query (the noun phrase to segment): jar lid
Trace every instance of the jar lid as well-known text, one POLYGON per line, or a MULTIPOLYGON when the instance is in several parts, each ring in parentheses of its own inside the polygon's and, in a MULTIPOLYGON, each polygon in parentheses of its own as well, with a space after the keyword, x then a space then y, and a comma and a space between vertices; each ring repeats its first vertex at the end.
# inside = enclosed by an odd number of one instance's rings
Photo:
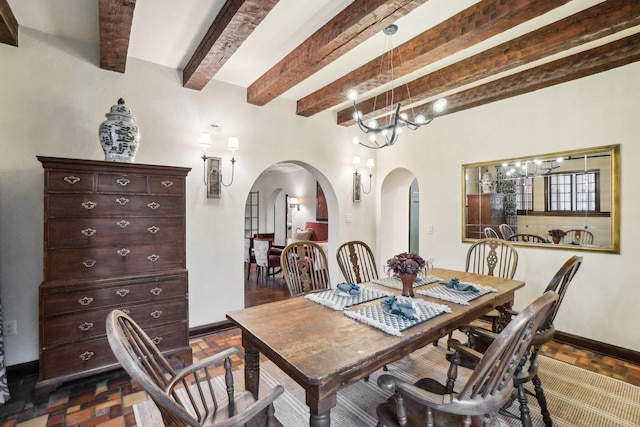
POLYGON ((129 109, 125 104, 124 98, 119 98, 117 104, 112 106, 109 113, 104 115, 108 118, 113 115, 116 116, 124 116, 134 120, 136 119, 131 115, 131 111, 129 109))

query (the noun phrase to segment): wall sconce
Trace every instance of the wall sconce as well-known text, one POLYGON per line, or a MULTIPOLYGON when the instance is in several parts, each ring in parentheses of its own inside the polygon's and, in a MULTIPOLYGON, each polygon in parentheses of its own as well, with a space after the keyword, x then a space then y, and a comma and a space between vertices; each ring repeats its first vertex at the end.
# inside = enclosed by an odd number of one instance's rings
MULTIPOLYGON (((203 152, 202 159, 204 163, 204 183, 207 187, 207 198, 221 198, 221 185, 227 187, 232 185, 234 179, 235 159, 235 151, 239 149, 238 138, 233 136, 228 138, 228 144, 227 148, 232 152, 232 159, 230 160, 232 165, 232 173, 231 180, 227 185, 223 181, 221 167, 222 158, 218 157, 207 156, 206 151, 211 144, 211 134, 208 132, 203 132, 200 137, 199 145, 203 148, 203 152)), ((220 127, 216 125, 211 125, 214 133, 220 133, 220 127)))
POLYGON ((291 209, 296 208, 298 212, 299 210, 300 212, 300 203, 298 199, 299 198, 291 197, 293 198, 289 198, 289 206, 291 209))
POLYGON ((360 202, 361 198, 361 193, 369 194, 371 190, 372 181, 372 171, 374 167, 374 160, 370 158, 366 161, 366 166, 369 172, 369 190, 365 191, 363 186, 361 182, 361 174, 357 171, 360 164, 360 156, 354 156, 353 159, 354 168, 355 168, 353 179, 353 202, 360 202))

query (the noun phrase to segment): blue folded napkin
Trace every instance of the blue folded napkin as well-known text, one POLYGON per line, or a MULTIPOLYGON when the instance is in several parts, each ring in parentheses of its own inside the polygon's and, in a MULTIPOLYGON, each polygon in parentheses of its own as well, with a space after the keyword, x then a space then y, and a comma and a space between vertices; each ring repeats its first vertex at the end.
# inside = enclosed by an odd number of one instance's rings
POLYGON ((412 303, 402 303, 398 302, 396 296, 392 296, 388 299, 383 301, 382 304, 387 307, 390 313, 395 315, 399 315, 406 318, 410 320, 418 320, 416 311, 412 303))
POLYGON ((443 285, 444 285, 448 288, 459 291, 477 292, 478 290, 476 287, 470 284, 464 284, 459 282, 459 279, 455 278, 454 278, 447 282, 438 282, 443 285))
POLYGON ((339 283, 337 286, 337 290, 344 293, 351 295, 358 295, 360 292, 360 288, 359 286, 352 283, 348 284, 349 283, 339 283))

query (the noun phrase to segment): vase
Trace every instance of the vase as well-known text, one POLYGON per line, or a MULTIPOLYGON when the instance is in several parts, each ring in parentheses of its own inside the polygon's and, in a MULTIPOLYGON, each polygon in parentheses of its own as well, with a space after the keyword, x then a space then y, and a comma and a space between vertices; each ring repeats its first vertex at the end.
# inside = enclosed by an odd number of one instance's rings
POLYGON ((414 297, 413 284, 417 277, 417 274, 399 274, 400 279, 402 282, 402 291, 401 295, 404 296, 414 297))
POLYGON ((131 115, 131 111, 126 107, 124 99, 120 98, 117 103, 111 107, 110 112, 105 115, 108 118, 99 126, 99 134, 100 140, 105 156, 105 161, 120 162, 133 162, 138 148, 140 137, 139 129, 135 123, 135 118, 131 115))

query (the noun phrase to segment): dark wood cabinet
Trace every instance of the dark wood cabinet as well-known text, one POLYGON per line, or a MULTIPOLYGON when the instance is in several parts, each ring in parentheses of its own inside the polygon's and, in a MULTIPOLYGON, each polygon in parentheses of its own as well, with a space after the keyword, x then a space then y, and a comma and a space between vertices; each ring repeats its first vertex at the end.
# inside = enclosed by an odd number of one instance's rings
POLYGON ((40 401, 64 382, 116 368, 118 364, 107 342, 105 324, 107 313, 117 308, 131 315, 146 331, 160 349, 186 363, 191 363, 191 351, 188 340, 188 277, 185 253, 185 180, 190 168, 185 168, 45 157, 37 156, 44 168, 44 279, 39 291, 40 353, 38 382, 35 390, 36 400, 40 401))
POLYGON ((484 229, 487 227, 493 228, 500 237, 499 225, 506 222, 504 203, 505 199, 505 194, 499 193, 485 193, 481 194, 467 194, 467 237, 473 239, 478 239, 485 238, 484 229))

